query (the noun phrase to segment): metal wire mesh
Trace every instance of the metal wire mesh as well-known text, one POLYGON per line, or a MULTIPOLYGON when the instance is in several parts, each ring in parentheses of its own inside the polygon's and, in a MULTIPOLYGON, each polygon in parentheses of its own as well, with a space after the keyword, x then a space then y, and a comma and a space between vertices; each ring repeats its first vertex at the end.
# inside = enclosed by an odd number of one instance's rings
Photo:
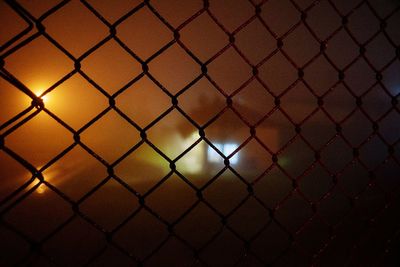
MULTIPOLYGON (((132 2, 112 20, 103 13, 116 9, 116 3, 107 3, 105 10, 99 1, 63 1, 51 4, 41 14, 33 14, 27 2, 10 0, 2 3, 1 15, 14 14, 24 26, 2 38, 0 63, 3 82, 0 93, 7 108, 6 90, 19 91, 32 102, 11 116, 4 110, 1 127, 2 177, 22 176, 19 172, 29 172, 29 178, 13 187, 3 186, 0 208, 1 245, 0 262, 3 266, 251 266, 366 265, 391 266, 400 263, 397 253, 399 242, 399 162, 400 120, 399 99, 400 43, 397 24, 400 19, 400 4, 395 1, 297 1, 255 1, 152 1, 132 2), (20 56, 15 68, 12 58, 41 38, 65 57, 69 65, 58 79, 38 95, 16 74, 30 55, 20 56), (57 114, 44 100, 77 76, 96 90, 105 104, 79 126, 57 114), (51 31, 52 21, 63 11, 76 4, 109 33, 92 44, 74 47, 58 41, 57 30, 51 31), (132 65, 124 82, 113 91, 106 87, 107 79, 118 79, 126 74, 92 73, 84 64, 111 43, 121 51, 128 54, 132 65), (50 159, 40 166, 32 156, 44 149, 47 140, 30 140, 32 132, 20 130, 44 114, 55 126, 69 133, 69 141, 50 159), (80 158, 68 169, 62 161, 78 149, 96 166, 84 175, 93 180, 89 186, 80 177, 69 191, 46 176, 54 166, 63 166, 62 174, 80 172, 80 158), (127 98, 127 105, 138 105, 139 114, 159 108, 164 97, 168 103, 156 116, 145 123, 125 110, 119 98, 145 79, 154 86, 155 106, 146 106, 146 100, 127 98), (137 172, 144 177, 152 172, 133 165, 124 172, 118 169, 134 156, 160 159, 168 170, 144 189, 128 180, 137 172), (132 48, 136 41, 123 40, 123 26, 131 33, 138 26, 143 33, 163 34, 150 26, 150 19, 163 26, 172 38, 161 44, 149 34, 141 48, 132 48), (205 146, 215 165, 194 175, 196 162, 181 163, 201 146, 205 146), (181 152, 171 153, 169 149, 183 140, 160 128, 160 124, 171 125, 184 136, 195 135, 181 152), (210 88, 197 106, 192 102, 185 102, 205 80, 210 88), (112 143, 95 146, 86 136, 91 130, 97 136, 109 131, 112 143), (194 65, 194 76, 173 68, 183 62, 188 57, 194 65), (113 122, 120 121, 126 134, 114 129, 97 127, 107 118, 113 122), (18 131, 21 146, 36 144, 28 154, 21 152, 11 141, 18 131), (256 82, 260 91, 254 94, 246 108, 241 98, 256 82), (188 3, 198 7, 185 10, 191 14, 180 20, 177 8, 188 3), (200 33, 213 30, 221 32, 221 40, 209 40, 200 33), (128 24, 141 12, 148 12, 144 24, 128 24), (267 98, 257 113, 251 108, 262 97, 267 98), (171 49, 179 49, 182 57, 166 56, 171 49), (234 140, 238 145, 223 145, 224 140, 234 140), (253 27, 258 27, 257 34, 247 36, 253 27), (96 170, 106 174, 96 180, 96 170), (157 68, 164 55, 167 63, 157 68), (269 37, 260 41, 260 31, 269 37), (151 154, 139 153, 145 146, 151 154), (42 190, 46 190, 46 196, 36 196, 42 190), (98 203, 90 204, 95 195, 98 203), (6 170, 6 165, 19 165, 6 170), (178 115, 180 123, 172 123, 178 115), (114 150, 112 158, 106 154, 114 150), (215 99, 206 95, 216 94, 215 99)), ((72 112, 73 103, 78 100, 84 87, 82 82, 71 98, 63 100, 72 112)), ((95 65, 106 64, 118 55, 113 54, 95 65)), ((59 137, 53 135, 52 146, 56 146, 59 137)), ((118 129, 121 124, 110 124, 118 129)))

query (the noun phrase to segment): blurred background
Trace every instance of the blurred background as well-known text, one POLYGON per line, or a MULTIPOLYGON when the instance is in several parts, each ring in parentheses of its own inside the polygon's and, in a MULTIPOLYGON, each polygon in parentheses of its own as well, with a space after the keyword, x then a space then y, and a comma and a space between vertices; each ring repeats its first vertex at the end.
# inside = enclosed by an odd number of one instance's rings
POLYGON ((395 266, 400 262, 395 252, 399 250, 400 122, 399 98, 400 92, 400 2, 393 0, 346 1, 338 0, 240 0, 180 1, 174 0, 128 1, 89 0, 85 1, 20 0, 0 2, 0 137, 0 265, 5 266, 244 266, 374 265, 395 266))

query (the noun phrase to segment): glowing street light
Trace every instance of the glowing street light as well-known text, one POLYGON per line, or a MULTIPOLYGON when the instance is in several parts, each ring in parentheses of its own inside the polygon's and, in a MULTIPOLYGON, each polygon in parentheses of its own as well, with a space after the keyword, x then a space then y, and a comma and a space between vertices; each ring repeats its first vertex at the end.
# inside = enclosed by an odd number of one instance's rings
POLYGON ((42 95, 44 91, 43 89, 38 89, 40 90, 35 90, 34 92, 36 96, 42 99, 43 103, 47 103, 49 101, 49 97, 48 94, 44 95, 42 95))

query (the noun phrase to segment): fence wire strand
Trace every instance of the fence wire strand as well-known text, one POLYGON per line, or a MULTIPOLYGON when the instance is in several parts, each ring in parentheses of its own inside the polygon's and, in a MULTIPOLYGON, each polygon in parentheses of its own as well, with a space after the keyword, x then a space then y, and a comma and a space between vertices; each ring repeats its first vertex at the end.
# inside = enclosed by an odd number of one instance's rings
MULTIPOLYGON (((31 99, 31 105, 0 125, 0 150, 22 166, 30 173, 31 178, 15 190, 2 197, 0 204, 0 226, 28 244, 30 250, 11 265, 20 266, 33 266, 44 259, 50 266, 68 266, 42 248, 78 219, 100 234, 105 243, 100 249, 90 252, 83 266, 93 266, 104 257, 125 258, 134 266, 150 266, 166 246, 173 241, 178 243, 179 249, 190 251, 192 259, 188 266, 228 266, 225 262, 215 263, 204 255, 226 234, 241 243, 240 255, 231 255, 235 260, 230 266, 276 266, 286 262, 294 249, 311 266, 330 265, 323 256, 333 243, 341 230, 341 226, 356 209, 360 199, 371 188, 378 191, 385 201, 372 215, 361 219, 366 225, 356 233, 343 262, 349 265, 365 264, 361 248, 366 237, 377 228, 386 228, 380 222, 382 216, 398 208, 399 190, 388 191, 377 182, 380 170, 390 161, 396 165, 395 175, 398 180, 400 163, 398 156, 400 134, 394 126, 395 140, 387 140, 380 127, 390 114, 400 114, 398 103, 400 92, 395 93, 382 82, 385 71, 400 60, 400 45, 386 29, 389 20, 400 13, 400 4, 382 17, 370 0, 359 1, 344 14, 336 0, 312 1, 305 5, 296 0, 288 1, 298 14, 298 20, 282 34, 274 31, 273 26, 260 14, 268 11, 269 0, 258 1, 248 0, 254 12, 232 30, 219 17, 212 8, 214 1, 202 0, 202 7, 175 27, 150 0, 142 1, 111 23, 91 1, 81 0, 81 4, 109 31, 108 35, 77 57, 59 42, 46 28, 46 21, 74 1, 60 1, 37 18, 20 1, 6 0, 5 4, 15 12, 25 22, 25 27, 0 47, 0 58, 1 78, 31 99), (9 70, 6 61, 13 55, 39 38, 44 38, 73 63, 73 69, 38 96, 9 70), (40 168, 7 145, 7 138, 40 114, 46 114, 56 123, 70 134, 72 143, 40 168), (47 107, 43 98, 70 80, 73 75, 79 75, 96 89, 109 104, 77 130, 47 107), (31 236, 6 219, 7 214, 29 198, 43 185, 70 207, 71 214, 39 240, 31 236), (59 162, 75 148, 80 148, 99 164, 108 174, 78 199, 73 198, 45 178, 44 172, 59 162), (113 41, 141 67, 141 71, 113 93, 108 91, 85 71, 81 63, 105 46, 109 41, 113 41), (110 112, 115 112, 123 121, 131 126, 140 138, 122 155, 113 161, 104 158, 81 138, 110 112), (146 58, 136 53, 119 35, 119 27, 145 8, 174 35, 172 39, 146 58), (146 126, 141 125, 118 105, 116 98, 144 78, 149 78, 170 101, 170 106, 146 126), (81 206, 110 182, 116 183, 132 195, 138 204, 110 230, 84 211, 81 206), (143 194, 116 172, 116 168, 127 158, 133 155, 144 146, 148 146, 170 166, 168 172, 143 194), (177 46, 198 65, 199 74, 173 93, 152 72, 152 63, 165 54, 172 46, 177 46), (117 235, 144 212, 161 225, 168 234, 161 237, 144 258, 117 241, 117 235), (197 138, 183 151, 173 158, 148 134, 174 113, 183 117, 198 134, 197 138), (205 61, 181 38, 181 33, 203 15, 207 16, 218 29, 223 32, 228 42, 205 61), (148 201, 156 191, 175 177, 190 188, 195 197, 195 201, 187 204, 181 214, 173 220, 165 218, 148 201), (207 80, 224 99, 223 108, 202 124, 181 106, 181 99, 203 79, 207 80), (186 158, 201 143, 205 143, 222 158, 223 165, 207 182, 200 186, 178 168, 179 160, 186 158), (232 91, 228 91, 210 71, 210 67, 232 48, 251 71, 251 75, 232 91), (233 113, 238 121, 247 128, 248 135, 232 152, 224 153, 206 132, 229 112, 233 113), (189 237, 177 232, 177 227, 197 209, 204 206, 219 220, 219 228, 214 232, 209 231, 207 240, 200 246, 194 246, 189 237), (274 40, 274 49, 266 53, 256 62, 250 59, 237 43, 237 36, 253 22, 259 23, 274 40), (236 104, 235 99, 253 82, 259 83, 267 95, 273 99, 273 108, 267 110, 255 121, 250 121, 236 104), (222 211, 207 197, 206 191, 221 179, 227 171, 246 191, 227 213, 222 211), (235 167, 233 158, 254 141, 268 156, 271 163, 263 166, 261 172, 252 180, 235 167), (278 53, 297 74, 297 78, 279 93, 261 77, 260 72, 278 53), (270 147, 258 134, 258 130, 278 114, 290 124, 292 135, 277 151, 270 147), (256 204, 268 218, 251 236, 245 236, 230 223, 233 217, 250 202, 256 204), (290 184, 291 190, 272 206, 263 200, 263 196, 258 194, 256 188, 273 170, 278 170, 290 184), (302 26, 319 47, 318 51, 301 64, 291 56, 286 45, 289 39, 302 26), (286 98, 300 84, 304 85, 317 105, 300 121, 294 119, 285 104, 286 98), (323 4, 329 5, 342 22, 323 39, 309 22, 309 14, 323 4), (327 51, 331 43, 342 31, 346 32, 359 51, 357 55, 341 67, 327 51), (352 15, 362 8, 367 8, 379 23, 379 28, 366 40, 361 42, 352 28, 352 15), (280 219, 279 212, 296 196, 311 210, 311 214, 294 230, 280 219), (321 58, 328 62, 336 81, 320 93, 308 80, 308 68, 321 58), (293 174, 279 159, 300 140, 313 160, 303 164, 300 174, 293 174), (360 94, 346 79, 349 72, 362 59, 374 73, 375 82, 360 94), (321 203, 339 193, 345 196, 351 208, 335 223, 330 222, 320 212, 321 203), (317 168, 332 181, 328 189, 316 200, 302 191, 301 183, 317 168), (316 145, 305 131, 308 123, 321 113, 327 118, 334 132, 322 145, 316 145), (341 85, 353 99, 352 110, 339 121, 327 106, 328 99, 341 85), (350 194, 344 189, 342 175, 356 163, 368 174, 368 182, 364 189, 356 194, 350 194), (340 138, 352 158, 336 171, 332 171, 321 155, 340 138), (366 54, 367 46, 382 35, 391 47, 393 57, 381 66, 376 66, 366 54), (286 245, 267 260, 258 251, 272 248, 257 244, 257 240, 271 229, 286 235, 286 245), (363 113, 371 128, 358 130, 370 133, 356 146, 344 133, 345 126, 359 112, 363 113), (375 118, 364 105, 366 97, 377 85, 390 101, 381 115, 375 118), (379 140, 381 149, 387 150, 386 157, 373 167, 362 159, 363 148, 375 137, 379 140), (310 255, 301 242, 302 233, 316 223, 322 225, 326 232, 317 236, 320 242, 310 255), (111 247, 114 252, 113 256, 106 256, 111 247)), ((399 221, 383 247, 376 248, 373 257, 377 266, 383 266, 399 246, 399 221)), ((177 248, 175 258, 180 259, 181 253, 177 248)), ((3 246, 7 246, 7 240, 2 239, 3 246)), ((391 125, 400 123, 397 118, 391 125)), ((206 216, 202 220, 212 220, 206 216)))

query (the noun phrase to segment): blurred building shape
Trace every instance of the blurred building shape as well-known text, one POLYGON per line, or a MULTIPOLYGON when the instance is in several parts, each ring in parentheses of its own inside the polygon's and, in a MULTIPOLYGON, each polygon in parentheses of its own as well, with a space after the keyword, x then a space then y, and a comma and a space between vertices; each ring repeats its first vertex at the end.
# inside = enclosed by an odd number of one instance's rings
MULTIPOLYGON (((260 165, 265 164, 265 159, 256 151, 239 149, 236 153, 232 154, 250 134, 250 129, 245 123, 239 123, 240 118, 231 112, 226 116, 222 116, 217 119, 218 123, 212 124, 205 128, 206 138, 215 146, 216 150, 205 142, 201 142, 193 149, 195 153, 186 154, 183 159, 189 164, 194 164, 186 167, 184 171, 191 173, 198 173, 210 171, 224 164, 224 159, 220 154, 229 157, 230 164, 234 167, 260 165)), ((279 123, 272 121, 268 124, 264 124, 257 127, 256 132, 256 136, 263 140, 269 140, 268 148, 272 151, 277 151, 279 144, 279 123)), ((198 118, 202 121, 206 121, 212 118, 207 111, 214 109, 215 106, 223 106, 223 101, 219 98, 208 99, 204 98, 204 104, 195 108, 188 113, 189 116, 198 118)), ((193 132, 194 129, 182 124, 177 126, 177 130, 184 139, 186 144, 192 144, 198 137, 197 131, 193 132)), ((235 103, 235 108, 239 108, 246 111, 246 115, 257 117, 261 115, 259 111, 235 103)))

